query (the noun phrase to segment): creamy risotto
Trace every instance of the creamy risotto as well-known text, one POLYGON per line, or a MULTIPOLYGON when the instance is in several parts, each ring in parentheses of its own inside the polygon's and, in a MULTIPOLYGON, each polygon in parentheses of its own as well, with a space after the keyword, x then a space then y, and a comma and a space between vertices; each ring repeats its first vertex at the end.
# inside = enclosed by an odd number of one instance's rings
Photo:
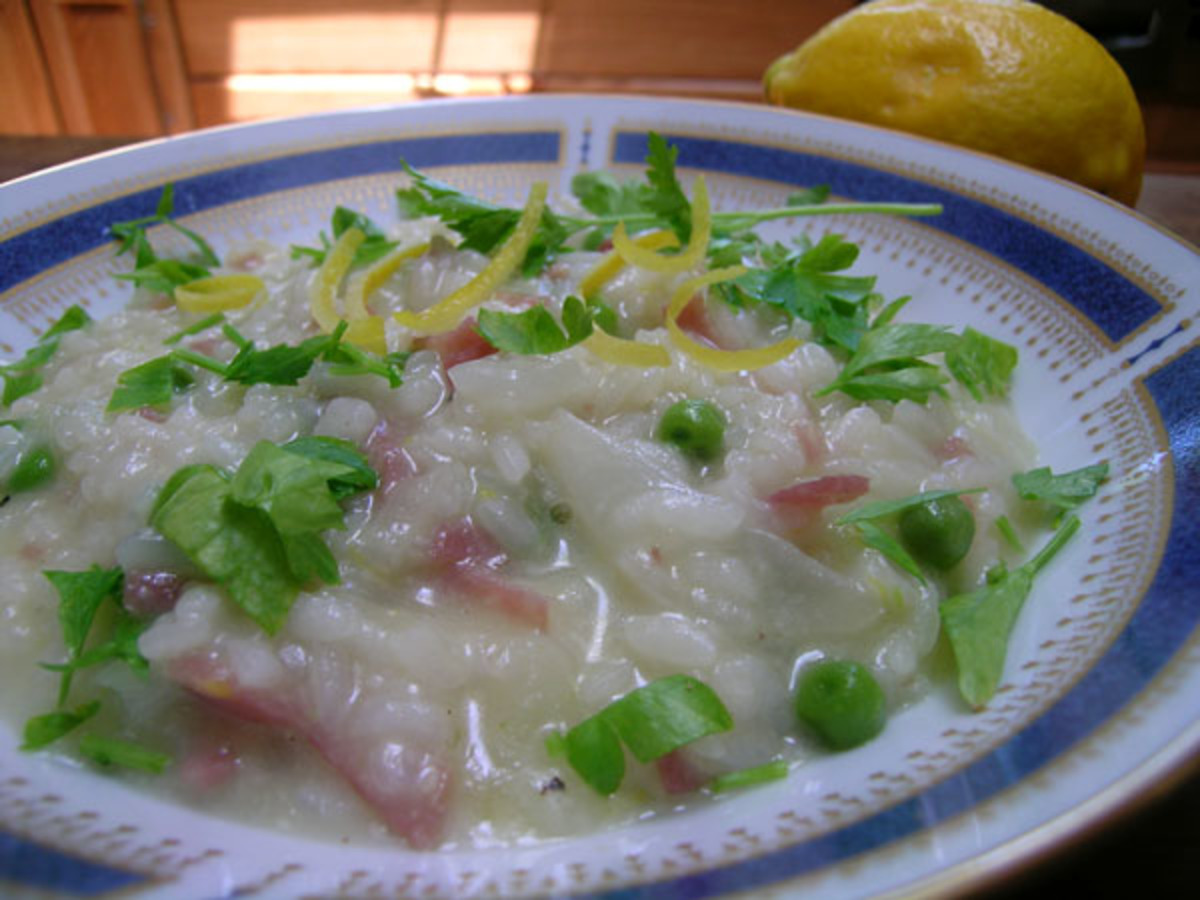
MULTIPOLYGON (((602 199, 577 191, 598 224, 539 247, 551 221, 535 195, 524 211, 506 211, 490 247, 447 211, 446 188, 415 175, 398 222, 382 226, 340 209, 330 236, 309 250, 253 244, 217 256, 186 236, 177 260, 156 255, 169 229, 169 194, 155 219, 113 230, 128 246, 136 292, 126 311, 93 323, 74 316, 7 371, 8 422, 0 431, 9 497, 0 514, 0 660, 7 715, 30 747, 95 766, 216 813, 334 838, 403 840, 417 848, 481 845, 580 833, 708 799, 723 788, 771 780, 812 756, 861 743, 928 690, 943 640, 939 603, 1002 585, 1048 518, 1014 478, 1036 459, 1004 395, 1010 365, 971 376, 970 335, 894 323, 871 278, 846 273, 854 248, 834 237, 796 247, 750 241, 748 228, 709 212, 699 183, 661 223, 635 216, 613 236, 602 199), (802 698, 804 677, 824 664, 831 703, 869 701, 846 722, 802 698), (929 530, 966 512, 953 548, 928 550, 929 530), (795 303, 772 302, 770 278, 795 273, 795 303), (911 342, 903 352, 878 348, 884 334, 911 342)), ((598 175, 584 187, 634 191, 598 175)))

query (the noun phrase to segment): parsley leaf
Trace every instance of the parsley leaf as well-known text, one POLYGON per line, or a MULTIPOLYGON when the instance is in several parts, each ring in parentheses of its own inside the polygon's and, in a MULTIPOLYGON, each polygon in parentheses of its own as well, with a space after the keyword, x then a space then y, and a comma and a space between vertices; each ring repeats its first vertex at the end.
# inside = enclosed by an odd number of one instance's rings
POLYGON ((173 355, 169 354, 154 359, 121 373, 118 377, 117 387, 114 391, 106 408, 106 412, 119 412, 147 407, 166 407, 175 395, 187 390, 196 381, 187 369, 182 367, 173 355))
POLYGON ((789 770, 786 762, 782 760, 775 760, 765 764, 724 774, 713 779, 709 784, 709 788, 716 793, 732 790, 740 789, 786 778, 789 770))
POLYGON ((263 384, 280 385, 294 385, 309 372, 316 360, 331 349, 340 339, 340 335, 324 335, 306 339, 297 345, 279 344, 260 350, 250 341, 239 334, 230 325, 224 325, 223 330, 239 347, 238 352, 226 367, 223 376, 227 380, 247 385, 263 384))
POLYGON ((211 579, 226 588, 232 600, 269 634, 277 633, 300 590, 292 574, 281 539, 267 515, 260 510, 242 507, 231 501, 229 477, 211 465, 188 466, 176 472, 160 492, 150 519, 151 526, 177 546, 211 579))
POLYGON ((392 388, 399 387, 402 383, 402 376, 408 359, 411 354, 407 352, 393 352, 380 356, 370 353, 350 344, 340 342, 330 346, 321 356, 330 365, 330 374, 337 376, 376 375, 387 380, 392 388))
POLYGON ((72 331, 81 330, 92 322, 91 318, 83 308, 77 305, 72 305, 66 309, 59 319, 55 321, 40 339, 39 344, 43 344, 49 340, 56 339, 62 335, 72 331))
POLYGON ((769 254, 774 264, 769 268, 753 268, 733 281, 716 286, 718 293, 728 302, 736 306, 754 302, 762 303, 809 322, 813 327, 813 336, 819 343, 854 353, 858 348, 861 336, 868 329, 868 301, 874 298, 875 277, 856 277, 834 274, 851 266, 858 257, 858 247, 838 235, 827 234, 816 245, 808 246, 797 253, 781 254, 778 249, 769 254))
MULTIPOLYGON (((568 250, 567 241, 583 232, 581 243, 585 249, 597 249, 620 221, 632 231, 647 228, 671 228, 685 245, 691 233, 691 206, 675 172, 678 150, 654 131, 647 135, 646 179, 621 184, 606 172, 587 172, 574 176, 570 189, 590 218, 560 215, 547 210, 522 265, 522 273, 530 278, 557 255, 568 250)), ((519 210, 497 206, 470 196, 401 162, 413 181, 410 187, 397 191, 397 202, 403 218, 435 216, 463 237, 460 246, 488 254, 504 240, 520 216, 519 210)), ((741 263, 745 256, 759 253, 763 245, 751 229, 763 221, 806 215, 855 212, 925 215, 941 213, 938 205, 861 203, 827 204, 828 187, 793 194, 785 207, 762 211, 713 213, 709 259, 714 267, 741 263)), ((312 255, 323 251, 301 250, 312 255)))
POLYGON ((59 621, 68 654, 67 662, 60 664, 42 664, 44 668, 61 674, 57 711, 31 718, 25 725, 22 750, 37 750, 62 737, 95 715, 100 707, 99 701, 93 701, 70 711, 61 708, 65 704, 75 671, 112 660, 124 661, 139 675, 147 674, 149 664, 139 651, 137 642, 148 623, 132 616, 124 607, 122 596, 124 577, 121 568, 105 569, 94 565, 86 571, 47 571, 43 573, 59 594, 59 621), (106 601, 111 601, 114 608, 111 618, 106 619, 108 638, 86 649, 97 618, 106 601))
POLYGON ((296 439, 282 446, 284 450, 300 456, 340 465, 340 471, 330 476, 327 482, 330 490, 336 499, 341 500, 361 492, 372 490, 378 485, 378 475, 360 451, 350 441, 324 436, 309 436, 296 439))
POLYGON ((312 259, 315 265, 322 263, 330 247, 343 233, 351 228, 357 228, 366 236, 357 249, 351 265, 356 266, 376 261, 391 252, 397 245, 397 241, 391 241, 375 222, 364 214, 339 205, 335 209, 331 217, 332 240, 322 231, 320 235, 321 247, 315 248, 291 245, 291 257, 295 259, 306 256, 312 259))
POLYGON ((980 708, 992 698, 1002 676, 1009 638, 1018 615, 1031 590, 1034 577, 1062 548, 1080 526, 1080 520, 1072 514, 1037 555, 1027 563, 1013 570, 1000 569, 994 578, 990 572, 987 584, 973 592, 950 597, 939 604, 939 615, 956 660, 960 693, 972 707, 980 708))
POLYGON ((599 217, 615 216, 643 212, 642 193, 641 188, 633 182, 618 183, 610 173, 602 171, 592 171, 576 174, 571 180, 571 191, 584 209, 599 217))
POLYGON ((94 564, 90 569, 83 571, 70 571, 48 570, 43 573, 59 595, 58 619, 70 658, 76 658, 81 655, 97 611, 105 600, 111 598, 119 601, 123 584, 123 573, 120 568, 104 569, 94 564))
POLYGON ((1074 510, 1096 494, 1100 486, 1108 477, 1109 467, 1107 463, 1099 463, 1057 475, 1053 474, 1048 466, 1013 475, 1012 481, 1020 497, 1025 500, 1042 501, 1066 511, 1074 510))
POLYGON ((919 565, 897 539, 879 525, 878 521, 893 518, 908 509, 941 499, 983 492, 983 487, 964 490, 937 490, 924 492, 893 500, 871 502, 847 513, 834 522, 839 526, 853 526, 858 535, 865 545, 877 551, 924 584, 925 580, 919 565))
POLYGON ((243 461, 230 483, 230 498, 242 506, 261 509, 266 514, 281 535, 297 534, 343 528, 343 512, 328 484, 329 480, 347 474, 347 467, 315 455, 304 455, 264 441, 257 444, 243 461))
POLYGON ((899 541, 873 521, 859 521, 855 526, 860 538, 865 545, 876 550, 918 580, 921 584, 925 584, 924 576, 918 564, 899 541))
POLYGON ((195 232, 181 225, 172 218, 174 210, 174 184, 168 183, 164 187, 153 215, 110 225, 110 235, 121 242, 117 252, 119 256, 131 251, 135 258, 135 269, 131 272, 116 275, 118 279, 132 281, 136 286, 157 292, 170 293, 178 286, 209 276, 211 268, 219 266, 221 261, 206 240, 195 232), (162 224, 183 235, 195 248, 195 261, 165 259, 158 256, 148 239, 147 228, 162 224))
POLYGON ((168 346, 177 344, 185 338, 200 333, 225 322, 224 313, 217 312, 193 323, 165 339, 163 343, 168 346))
POLYGON ((894 500, 876 501, 864 505, 840 517, 834 524, 845 525, 890 517, 909 508, 947 497, 953 497, 984 492, 983 487, 963 490, 942 489, 923 492, 894 500))
POLYGON ((98 611, 107 599, 122 608, 123 571, 119 567, 107 569, 94 565, 86 571, 47 570, 42 573, 55 589, 59 596, 58 617, 68 655, 67 663, 61 670, 63 674, 59 695, 59 705, 65 702, 78 661, 84 656, 84 648, 98 611))
POLYGON ((4 379, 4 389, 0 401, 0 405, 7 406, 40 388, 43 382, 39 369, 54 356, 57 351, 61 336, 71 331, 80 330, 93 321, 83 308, 73 304, 56 320, 30 349, 19 360, 0 366, 0 374, 4 379))
POLYGON ((1007 544, 1014 550, 1018 552, 1024 552, 1024 548, 1014 527, 1007 516, 1001 515, 994 521, 995 527, 1007 544))
POLYGON ((124 661, 136 674, 143 675, 148 672, 148 662, 139 651, 137 641, 149 624, 131 615, 122 605, 117 605, 111 627, 111 635, 106 641, 87 650, 78 657, 65 664, 43 664, 43 668, 65 674, 112 660, 124 661))
POLYGON ((624 776, 625 766, 621 743, 625 744, 639 762, 650 762, 702 737, 732 729, 734 720, 712 688, 689 676, 672 675, 636 689, 571 729, 565 734, 565 749, 567 760, 585 782, 602 794, 611 794, 618 788, 624 776))
POLYGON ((625 760, 618 734, 611 724, 600 714, 585 720, 568 731, 565 737, 565 753, 568 762, 586 783, 602 795, 610 795, 619 788, 625 773, 625 760))
POLYGON ((525 355, 541 355, 557 353, 579 343, 589 336, 596 324, 610 332, 615 328, 615 313, 609 308, 595 301, 585 302, 571 295, 563 304, 561 326, 544 306, 535 306, 518 313, 509 313, 481 308, 477 318, 477 330, 488 342, 501 351, 525 355))
POLYGON ((92 701, 78 707, 73 711, 59 710, 29 719, 24 726, 22 743, 20 749, 24 751, 38 750, 56 741, 94 716, 99 710, 101 705, 99 701, 92 701))
POLYGON ((573 343, 549 311, 544 306, 535 306, 520 313, 508 313, 485 309, 480 310, 477 319, 477 330, 488 342, 501 351, 526 355, 557 353, 573 343))
MULTIPOLYGON (((501 207, 463 193, 449 185, 421 173, 402 161, 402 165, 412 180, 412 186, 395 192, 402 217, 409 218, 432 216, 439 218, 462 237, 460 248, 489 254, 501 245, 515 227, 521 215, 519 210, 501 207)), ((561 251, 566 240, 582 226, 578 224, 568 226, 567 221, 547 208, 543 213, 537 232, 522 263, 521 272, 528 277, 535 275, 561 251)))
POLYGON ((50 481, 54 476, 57 466, 54 456, 49 447, 41 445, 27 446, 19 452, 17 461, 10 472, 4 489, 10 494, 33 490, 50 481))
POLYGON ((1010 387, 1012 374, 1018 362, 1018 352, 1015 347, 967 327, 963 332, 957 344, 945 353, 945 365, 952 375, 967 388, 976 401, 982 401, 984 393, 998 397, 1006 396, 1010 387))
POLYGON ((678 155, 678 148, 670 145, 662 136, 654 132, 650 132, 647 139, 646 176, 648 190, 643 191, 642 204, 671 227, 679 239, 681 246, 686 245, 691 233, 691 206, 676 176, 675 166, 678 155))
POLYGON ((813 396, 822 396, 837 390, 863 401, 877 399, 896 401, 906 399, 922 403, 947 380, 937 367, 920 359, 924 355, 952 350, 961 339, 941 326, 913 323, 890 323, 871 329, 862 334, 858 347, 836 380, 813 396))
POLYGON ((81 754, 102 766, 117 766, 160 775, 171 761, 169 755, 126 741, 88 734, 80 738, 78 748, 81 754))
MULTIPOLYGON (((222 333, 239 348, 228 363, 186 348, 175 348, 164 356, 149 361, 122 373, 107 408, 111 413, 135 408, 166 405, 174 394, 187 389, 195 380, 183 363, 212 372, 225 380, 247 385, 261 384, 294 385, 311 371, 312 366, 319 360, 329 362, 331 374, 339 376, 370 374, 385 378, 391 387, 400 387, 404 367, 409 353, 390 353, 381 357, 340 341, 346 327, 343 322, 331 334, 309 338, 297 345, 279 344, 261 350, 229 324, 223 324, 222 333)), ((209 327, 220 322, 216 318, 209 317, 209 327)))
POLYGON ((129 272, 115 275, 115 279, 131 281, 137 287, 156 292, 170 294, 175 288, 209 276, 210 270, 202 266, 182 261, 170 259, 155 259, 145 265, 141 265, 129 272))
POLYGON ((345 527, 338 501, 375 485, 377 477, 365 459, 350 443, 328 438, 310 437, 281 447, 260 441, 232 476, 209 465, 188 466, 176 472, 162 488, 151 513, 151 525, 188 555, 209 578, 227 589, 232 599, 267 632, 273 635, 281 627, 301 587, 316 577, 333 584, 339 578, 337 564, 318 532, 345 527))

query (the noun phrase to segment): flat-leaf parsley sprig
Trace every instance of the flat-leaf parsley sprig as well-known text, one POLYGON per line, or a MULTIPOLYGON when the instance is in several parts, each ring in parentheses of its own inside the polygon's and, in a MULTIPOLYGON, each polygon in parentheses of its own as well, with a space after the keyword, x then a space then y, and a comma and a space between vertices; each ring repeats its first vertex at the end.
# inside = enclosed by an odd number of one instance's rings
POLYGON ((211 269, 221 266, 219 258, 209 243, 200 235, 174 220, 174 185, 169 183, 163 187, 154 215, 116 223, 110 226, 110 234, 121 243, 117 252, 118 257, 130 251, 135 258, 135 268, 132 272, 117 274, 116 278, 133 282, 136 286, 163 293, 171 293, 175 288, 211 275, 211 269), (193 260, 183 260, 160 257, 152 246, 147 234, 148 229, 157 225, 164 225, 185 237, 194 247, 193 260))
MULTIPOLYGON (((652 132, 648 137, 647 171, 645 181, 620 184, 606 172, 579 173, 572 181, 571 191, 589 216, 574 216, 545 210, 522 266, 522 273, 531 278, 556 256, 572 249, 567 242, 579 234, 584 248, 595 249, 619 222, 629 231, 657 228, 671 229, 685 246, 691 234, 691 207, 675 173, 678 148, 670 146, 662 136, 652 132)), ((461 236, 460 247, 487 254, 498 248, 516 225, 520 211, 492 204, 460 191, 403 163, 412 185, 396 192, 401 215, 406 218, 436 217, 461 236)), ((752 230, 762 222, 806 216, 863 213, 926 216, 941 214, 941 205, 874 202, 825 203, 812 201, 827 196, 827 192, 794 195, 792 204, 765 210, 713 213, 710 254, 720 252, 728 256, 730 244, 753 245, 752 230)))
MULTIPOLYGON (((333 333, 307 339, 297 344, 278 344, 262 349, 220 318, 211 316, 207 321, 209 327, 219 324, 225 337, 238 348, 229 363, 187 348, 179 347, 121 373, 106 410, 115 413, 147 407, 166 407, 174 396, 189 389, 195 382, 190 366, 210 372, 224 380, 245 385, 265 384, 289 386, 297 384, 320 359, 328 365, 330 374, 337 376, 372 375, 384 378, 392 388, 402 383, 408 353, 375 354, 342 341, 347 324, 343 321, 333 333)), ((178 335, 173 335, 166 343, 176 344, 178 335)))
MULTIPOLYGON (((138 649, 137 640, 149 624, 126 610, 123 599, 124 574, 120 566, 108 569, 95 565, 84 571, 47 570, 42 573, 56 590, 59 600, 58 617, 67 654, 65 663, 44 663, 42 667, 61 674, 57 707, 53 711, 30 718, 24 726, 21 749, 27 751, 40 750, 77 730, 96 717, 102 707, 101 700, 91 700, 69 710, 66 705, 74 675, 78 670, 109 662, 123 662, 139 676, 146 677, 149 665, 138 649)), ((161 773, 170 762, 169 755, 124 740, 88 733, 80 737, 76 747, 82 755, 105 767, 113 765, 156 774, 161 773)))
POLYGON ((150 526, 180 548, 207 577, 227 590, 232 600, 266 632, 274 635, 283 624, 300 589, 317 580, 332 584, 339 582, 339 565, 321 536, 323 531, 345 528, 340 501, 376 486, 379 478, 366 459, 351 443, 330 437, 309 437, 281 445, 259 442, 234 473, 209 465, 189 465, 177 471, 162 488, 151 511, 150 526))

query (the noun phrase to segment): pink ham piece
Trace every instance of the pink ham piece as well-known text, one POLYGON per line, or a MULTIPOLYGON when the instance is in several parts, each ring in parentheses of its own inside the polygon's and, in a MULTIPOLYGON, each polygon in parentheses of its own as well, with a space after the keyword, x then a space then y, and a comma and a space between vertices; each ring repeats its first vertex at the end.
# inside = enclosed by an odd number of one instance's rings
POLYGON ((482 358, 497 353, 497 349, 484 339, 476 330, 476 319, 472 316, 467 316, 459 325, 449 332, 416 339, 413 344, 414 349, 429 349, 438 353, 444 368, 447 372, 459 364, 482 358))
POLYGON ((676 322, 680 328, 701 342, 717 349, 733 349, 728 347, 723 347, 717 337, 702 297, 698 295, 691 299, 678 316, 676 322))
POLYGON ((125 573, 123 587, 123 603, 129 611, 138 617, 150 617, 160 615, 173 609, 183 589, 184 581, 177 573, 166 571, 132 570, 125 573))
POLYGON ((153 423, 160 424, 168 420, 168 414, 154 407, 148 406, 144 406, 137 409, 137 414, 144 419, 153 423))
POLYGON ((934 454, 937 459, 944 462, 960 459, 973 457, 974 455, 968 442, 958 435, 950 435, 938 446, 934 448, 934 454))
POLYGON ((663 788, 666 793, 674 795, 694 792, 704 786, 710 779, 691 762, 682 748, 666 754, 654 762, 663 788))
POLYGON ((186 654, 167 665, 170 678, 224 711, 240 718, 303 736, 354 789, 394 833, 406 839, 414 849, 430 849, 440 844, 450 799, 451 780, 449 766, 436 754, 393 738, 361 737, 347 726, 349 707, 358 701, 357 692, 346 699, 346 708, 327 718, 318 717, 299 689, 269 691, 241 686, 233 670, 219 658, 218 652, 186 654))
POLYGON ((416 466, 412 458, 402 445, 402 436, 397 429, 385 420, 378 423, 367 438, 363 449, 369 463, 379 476, 379 484, 376 489, 378 496, 383 497, 390 493, 397 483, 415 474, 416 466))
POLYGON ((802 481, 774 493, 766 499, 770 507, 787 527, 800 528, 812 523, 823 509, 828 506, 850 502, 869 492, 870 484, 868 477, 856 475, 830 475, 802 481))
POLYGON ((231 782, 237 773, 240 761, 231 746, 225 743, 211 743, 193 750, 180 762, 178 776, 181 782, 188 788, 198 794, 223 787, 231 782))
POLYGON ((492 538, 476 526, 469 516, 439 528, 432 545, 430 556, 433 567, 449 590, 467 597, 484 608, 496 612, 513 621, 543 632, 548 628, 548 601, 544 596, 512 584, 498 572, 508 561, 508 556, 492 538))

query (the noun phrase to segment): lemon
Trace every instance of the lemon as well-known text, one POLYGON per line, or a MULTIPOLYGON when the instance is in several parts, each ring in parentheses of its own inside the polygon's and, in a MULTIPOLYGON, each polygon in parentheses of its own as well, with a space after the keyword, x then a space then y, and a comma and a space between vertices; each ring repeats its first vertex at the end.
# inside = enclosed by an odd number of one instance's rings
POLYGON ((1069 20, 1027 0, 875 0, 832 21, 799 48, 775 61, 763 76, 767 99, 772 103, 903 130, 983 151, 1066 178, 1133 206, 1140 190, 1145 150, 1144 126, 1136 97, 1122 69, 1099 43, 1069 20))

